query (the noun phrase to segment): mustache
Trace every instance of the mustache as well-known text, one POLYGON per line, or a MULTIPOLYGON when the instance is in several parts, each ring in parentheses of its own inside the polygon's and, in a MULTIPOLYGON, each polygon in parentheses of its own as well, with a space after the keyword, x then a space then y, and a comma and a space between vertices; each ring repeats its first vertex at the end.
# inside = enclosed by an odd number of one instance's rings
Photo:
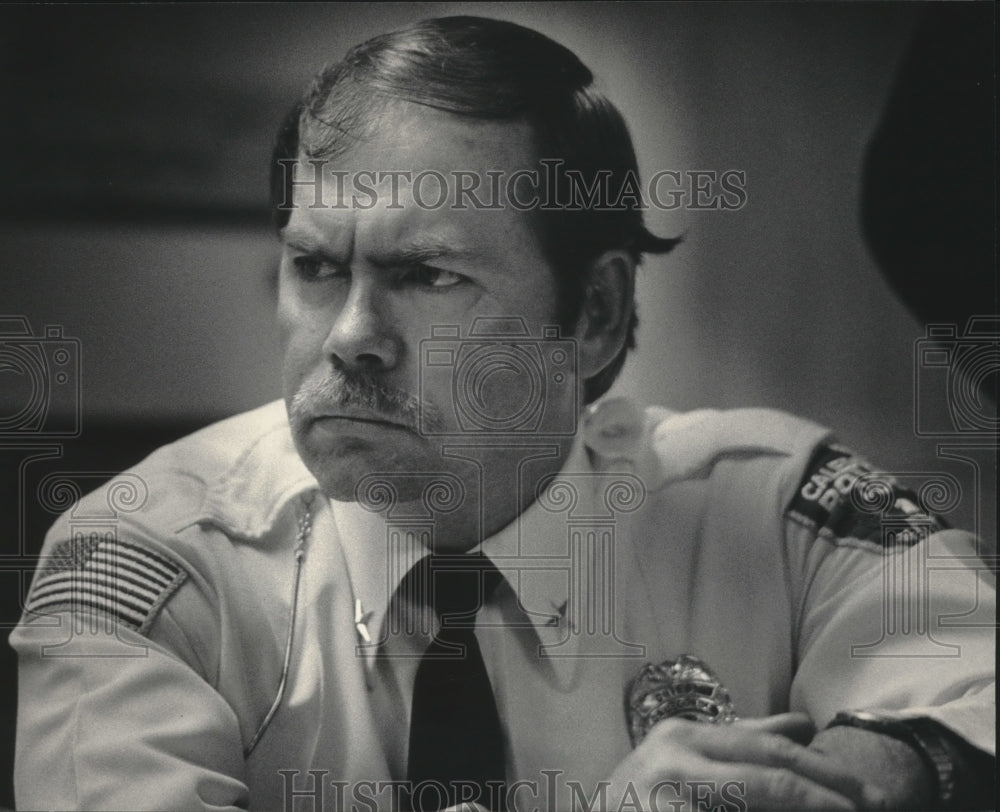
POLYGON ((289 411, 293 420, 302 421, 337 408, 357 409, 374 412, 391 422, 398 423, 417 433, 421 433, 421 426, 424 430, 439 428, 442 424, 439 409, 427 401, 400 389, 389 387, 370 374, 353 370, 335 369, 322 378, 311 378, 304 381, 292 398, 289 411))

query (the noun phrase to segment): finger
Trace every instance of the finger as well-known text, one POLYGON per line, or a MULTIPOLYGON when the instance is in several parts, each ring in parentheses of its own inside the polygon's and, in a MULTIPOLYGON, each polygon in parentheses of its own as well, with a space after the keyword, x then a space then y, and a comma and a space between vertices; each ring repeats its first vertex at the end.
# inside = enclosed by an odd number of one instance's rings
POLYGON ((838 791, 789 770, 746 765, 746 771, 734 769, 734 773, 742 773, 747 776, 744 780, 747 796, 748 806, 753 809, 786 810, 854 810, 859 808, 857 801, 838 791))
POLYGON ((701 766, 691 763, 681 783, 682 795, 669 795, 676 787, 669 787, 669 780, 654 785, 658 789, 649 797, 657 810, 677 809, 679 804, 690 804, 681 808, 726 810, 732 812, 739 810, 828 810, 832 812, 858 809, 855 801, 834 789, 823 786, 805 777, 786 770, 747 763, 731 763, 727 764, 704 762, 701 766))
POLYGON ((743 727, 784 736, 800 744, 809 744, 816 733, 815 725, 807 714, 799 712, 788 712, 767 717, 751 719, 742 719, 733 724, 743 727))
POLYGON ((716 761, 741 762, 789 772, 799 776, 848 798, 857 806, 867 806, 870 799, 870 793, 864 781, 852 773, 836 758, 822 752, 810 750, 785 736, 756 729, 752 725, 741 725, 702 731, 695 746, 702 755, 716 761))

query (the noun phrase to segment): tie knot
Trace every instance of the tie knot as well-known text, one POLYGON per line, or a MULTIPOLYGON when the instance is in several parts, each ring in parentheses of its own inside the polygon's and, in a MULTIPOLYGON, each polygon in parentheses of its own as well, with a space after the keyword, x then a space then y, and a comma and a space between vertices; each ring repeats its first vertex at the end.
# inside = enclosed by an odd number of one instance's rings
POLYGON ((431 555, 422 560, 414 569, 422 569, 420 580, 424 588, 425 602, 431 606, 441 621, 443 627, 470 627, 474 625, 475 615, 490 597, 502 578, 495 566, 482 554, 460 555, 431 555))

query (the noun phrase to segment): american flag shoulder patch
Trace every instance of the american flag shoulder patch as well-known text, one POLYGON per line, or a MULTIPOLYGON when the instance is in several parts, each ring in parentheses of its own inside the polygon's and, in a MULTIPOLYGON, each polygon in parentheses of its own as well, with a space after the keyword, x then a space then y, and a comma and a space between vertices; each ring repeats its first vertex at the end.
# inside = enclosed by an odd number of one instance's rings
POLYGON ((106 616, 140 633, 145 633, 166 601, 187 578, 187 573, 169 558, 151 550, 113 538, 96 538, 92 536, 69 539, 58 544, 44 561, 27 600, 25 608, 27 613, 44 614, 60 611, 96 613, 106 616))

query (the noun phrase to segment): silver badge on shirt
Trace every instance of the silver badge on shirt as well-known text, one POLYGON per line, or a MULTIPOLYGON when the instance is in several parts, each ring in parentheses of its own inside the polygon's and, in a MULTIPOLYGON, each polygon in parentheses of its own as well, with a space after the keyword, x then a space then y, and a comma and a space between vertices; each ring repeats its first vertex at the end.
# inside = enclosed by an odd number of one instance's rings
POLYGON ((685 654, 674 660, 667 660, 657 665, 649 663, 643 666, 626 690, 626 714, 633 747, 637 746, 657 722, 667 718, 680 718, 709 723, 727 723, 737 720, 729 692, 705 663, 695 656, 685 654))

